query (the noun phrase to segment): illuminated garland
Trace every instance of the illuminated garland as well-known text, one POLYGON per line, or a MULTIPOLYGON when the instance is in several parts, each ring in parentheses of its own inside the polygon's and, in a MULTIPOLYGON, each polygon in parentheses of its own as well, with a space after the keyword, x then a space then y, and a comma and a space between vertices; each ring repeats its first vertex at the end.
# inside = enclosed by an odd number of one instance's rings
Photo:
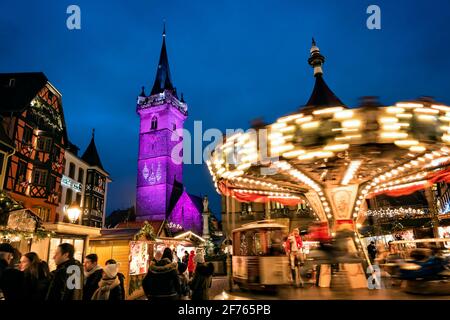
POLYGON ((405 208, 400 207, 400 208, 395 209, 389 208, 385 208, 373 210, 368 210, 366 214, 368 216, 375 216, 381 218, 389 217, 402 216, 410 217, 412 216, 416 216, 420 215, 421 216, 425 215, 425 211, 421 209, 405 208))
POLYGON ((55 232, 51 231, 47 231, 42 229, 39 229, 34 232, 30 232, 11 229, 4 228, 0 228, 0 239, 8 241, 13 241, 11 240, 17 241, 29 239, 35 239, 39 240, 42 239, 49 238, 55 235, 55 232))

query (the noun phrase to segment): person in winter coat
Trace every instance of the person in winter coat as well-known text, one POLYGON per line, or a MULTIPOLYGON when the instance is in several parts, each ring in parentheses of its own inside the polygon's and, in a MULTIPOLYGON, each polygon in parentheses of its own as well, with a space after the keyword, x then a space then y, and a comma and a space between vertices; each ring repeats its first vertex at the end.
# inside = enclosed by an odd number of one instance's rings
POLYGON ((191 300, 209 300, 209 290, 212 284, 212 276, 214 272, 214 267, 211 262, 206 265, 203 255, 199 254, 195 257, 196 263, 196 267, 194 275, 190 283, 190 287, 192 291, 192 295, 191 300))
POLYGON ((51 276, 47 262, 41 261, 37 254, 33 252, 29 252, 21 257, 19 267, 20 271, 24 272, 24 287, 25 299, 29 301, 44 301, 47 293, 50 282, 51 276))
POLYGON ((182 259, 182 262, 187 265, 188 265, 189 259, 189 255, 188 251, 184 251, 184 255, 182 259))
MULTIPOLYGON (((125 293, 125 277, 123 273, 119 272, 118 271, 117 276, 119 279, 120 283, 120 287, 122 291, 121 294, 124 300, 126 296, 125 293)), ((105 264, 106 266, 110 264, 116 264, 119 271, 119 264, 113 259, 108 259, 105 264)))
POLYGON ((371 262, 373 263, 376 258, 377 252, 377 251, 374 240, 373 242, 372 240, 371 242, 367 247, 368 254, 371 262))
POLYGON ((85 257, 84 266, 84 277, 83 300, 87 301, 91 300, 93 293, 99 288, 98 285, 99 282, 102 278, 103 270, 98 264, 98 258, 97 254, 90 254, 85 257))
POLYGON ((195 270, 195 252, 192 250, 189 255, 188 264, 189 279, 191 279, 195 270))
POLYGON ((98 300, 117 301, 125 299, 122 294, 123 291, 120 284, 120 281, 117 275, 118 271, 118 267, 117 264, 109 264, 105 266, 102 272, 102 277, 98 284, 98 289, 94 293, 91 300, 98 300))
POLYGON ((173 254, 171 248, 165 248, 162 257, 159 261, 152 261, 147 274, 144 278, 142 282, 143 289, 149 300, 178 300, 181 289, 180 291, 180 282, 178 276, 177 263, 173 261, 173 254))
POLYGON ((10 244, 6 243, 2 243, 0 246, 0 300, 16 301, 24 299, 24 274, 20 271, 11 266, 14 256, 15 250, 10 244))
POLYGON ((189 296, 190 291, 188 283, 187 268, 187 264, 186 264, 182 262, 178 262, 178 275, 180 283, 180 295, 183 296, 189 296))
POLYGON ((56 270, 52 271, 52 278, 47 295, 46 300, 51 301, 61 301, 82 300, 83 296, 83 288, 84 278, 83 267, 80 262, 74 259, 74 249, 73 245, 66 243, 58 245, 53 258, 57 266, 56 270))

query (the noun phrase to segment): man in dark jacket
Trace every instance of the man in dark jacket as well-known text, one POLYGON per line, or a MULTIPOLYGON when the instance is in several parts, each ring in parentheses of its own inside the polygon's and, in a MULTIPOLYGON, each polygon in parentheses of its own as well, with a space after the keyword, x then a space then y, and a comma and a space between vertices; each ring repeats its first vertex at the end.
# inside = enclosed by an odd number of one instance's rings
POLYGON ((11 301, 15 301, 24 299, 24 280, 23 273, 20 271, 11 267, 11 263, 14 257, 15 250, 10 244, 6 243, 2 243, 0 246, 0 299, 3 299, 11 301))
POLYGON ((371 242, 367 247, 368 254, 371 262, 373 263, 376 258, 377 252, 377 250, 374 241, 371 241, 371 242))
POLYGON ((142 283, 143 289, 149 300, 178 300, 181 289, 178 274, 178 266, 177 262, 173 262, 173 256, 171 248, 166 248, 160 261, 152 261, 149 270, 142 283))
POLYGON ((98 284, 102 278, 102 268, 98 264, 98 258, 97 254, 90 254, 85 257, 84 266, 84 279, 83 296, 83 300, 87 301, 91 300, 93 293, 99 288, 98 284))
POLYGON ((52 272, 52 278, 47 295, 46 300, 53 301, 59 301, 82 300, 83 294, 83 284, 84 280, 83 267, 80 262, 74 259, 74 247, 70 244, 64 243, 59 245, 53 258, 57 266, 56 270, 52 272))

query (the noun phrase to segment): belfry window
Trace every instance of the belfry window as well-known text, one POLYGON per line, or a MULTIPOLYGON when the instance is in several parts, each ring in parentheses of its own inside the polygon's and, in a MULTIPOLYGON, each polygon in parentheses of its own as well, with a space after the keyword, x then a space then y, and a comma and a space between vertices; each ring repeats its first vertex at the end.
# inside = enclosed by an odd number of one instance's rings
POLYGON ((157 123, 158 121, 156 116, 155 115, 152 119, 151 124, 151 130, 156 130, 157 128, 157 123))

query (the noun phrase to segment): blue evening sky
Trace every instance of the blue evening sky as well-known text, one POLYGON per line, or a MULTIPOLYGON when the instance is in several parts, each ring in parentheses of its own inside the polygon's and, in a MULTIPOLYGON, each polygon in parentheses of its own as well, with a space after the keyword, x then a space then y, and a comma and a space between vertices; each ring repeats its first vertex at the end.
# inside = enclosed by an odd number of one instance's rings
MULTIPOLYGON (((250 120, 262 116, 268 122, 294 110, 307 101, 313 86, 312 68, 306 64, 313 35, 326 59, 324 69, 326 82, 348 106, 355 106, 360 96, 377 95, 385 105, 426 94, 450 105, 450 36, 450 0, 418 1, 363 1, 317 1, 290 0, 226 1, 222 0, 104 1, 52 1, 1 1, 0 6, 0 72, 43 71, 63 95, 63 106, 70 140, 84 150, 89 142, 92 128, 96 127, 96 142, 104 166, 112 177, 108 202, 108 213, 114 209, 128 207, 135 202, 135 190, 139 119, 135 111, 136 98, 143 84, 149 89, 153 83, 161 45, 162 20, 167 20, 167 46, 173 81, 179 92, 183 92, 190 108, 185 127, 192 131, 194 120, 203 120, 203 128, 248 128, 250 120), (381 7, 381 30, 369 30, 366 26, 366 9, 371 3, 381 7), (81 7, 81 30, 66 29, 66 9, 71 3, 81 7)), ((212 209, 216 214, 220 212, 220 201, 212 185, 206 165, 185 165, 184 182, 190 193, 210 195, 212 209)))

